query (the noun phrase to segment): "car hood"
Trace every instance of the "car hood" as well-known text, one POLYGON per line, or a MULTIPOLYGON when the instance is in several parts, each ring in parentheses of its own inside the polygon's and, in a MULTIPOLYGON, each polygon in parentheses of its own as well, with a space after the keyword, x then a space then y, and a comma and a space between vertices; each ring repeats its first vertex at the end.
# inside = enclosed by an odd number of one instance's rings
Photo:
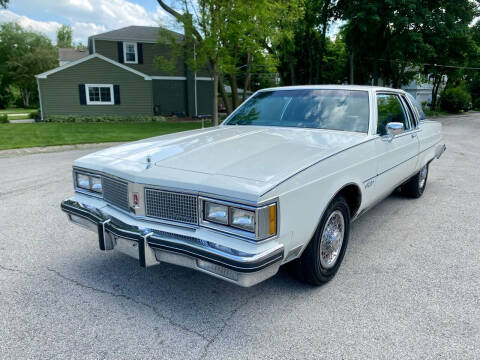
POLYGON ((128 178, 139 177, 148 184, 165 185, 164 181, 171 180, 170 186, 176 181, 189 188, 201 190, 204 180, 230 189, 241 186, 245 192, 258 194, 298 171, 332 154, 365 140, 367 134, 327 130, 247 126, 221 126, 219 127, 197 130, 157 137, 118 146, 100 151, 77 160, 75 166, 94 168, 128 178))

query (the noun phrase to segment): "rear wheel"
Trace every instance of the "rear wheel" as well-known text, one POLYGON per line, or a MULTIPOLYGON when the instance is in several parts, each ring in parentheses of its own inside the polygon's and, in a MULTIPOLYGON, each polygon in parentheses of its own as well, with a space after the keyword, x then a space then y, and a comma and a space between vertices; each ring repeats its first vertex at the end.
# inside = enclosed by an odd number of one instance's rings
POLYGON ((297 276, 303 281, 315 285, 320 285, 327 282, 333 278, 339 267, 343 259, 348 242, 350 225, 350 212, 348 204, 342 196, 338 196, 329 204, 312 239, 300 258, 295 262, 294 267, 297 276))
POLYGON ((421 170, 406 183, 401 187, 401 193, 406 196, 412 198, 418 198, 422 196, 424 192, 426 186, 428 175, 428 164, 426 164, 421 170))

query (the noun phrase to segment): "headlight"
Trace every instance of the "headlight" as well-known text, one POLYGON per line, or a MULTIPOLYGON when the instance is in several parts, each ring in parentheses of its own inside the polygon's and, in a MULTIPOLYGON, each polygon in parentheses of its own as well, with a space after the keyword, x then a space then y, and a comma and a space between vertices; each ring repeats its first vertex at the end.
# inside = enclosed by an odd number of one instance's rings
POLYGON ((75 177, 76 187, 89 191, 95 192, 96 193, 101 194, 103 190, 102 187, 102 180, 100 176, 92 175, 83 173, 75 172, 75 177))
POLYGON ((92 176, 91 177, 91 190, 96 192, 98 193, 102 193, 102 181, 100 177, 92 176))
POLYGON ((277 202, 257 208, 249 206, 241 207, 241 205, 232 204, 222 201, 212 201, 203 199, 203 216, 201 220, 204 226, 216 228, 230 232, 238 232, 238 235, 253 239, 259 241, 269 238, 277 234, 277 202))
POLYGON ((78 187, 88 190, 90 190, 90 179, 88 175, 77 173, 76 176, 76 182, 78 187))
POLYGON ((205 209, 204 214, 205 220, 214 222, 216 223, 228 225, 228 207, 224 205, 214 203, 210 202, 206 202, 204 203, 205 209))
POLYGON ((230 222, 231 226, 235 227, 251 232, 255 232, 255 212, 241 209, 232 207, 230 210, 230 222))

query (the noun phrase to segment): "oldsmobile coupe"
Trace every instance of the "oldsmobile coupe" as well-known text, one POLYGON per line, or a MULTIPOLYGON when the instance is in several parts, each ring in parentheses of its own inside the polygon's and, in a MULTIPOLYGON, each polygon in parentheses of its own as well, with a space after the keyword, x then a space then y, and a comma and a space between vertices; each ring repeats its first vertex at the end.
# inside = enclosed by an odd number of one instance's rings
POLYGON ((414 98, 404 91, 387 88, 356 86, 299 86, 260 90, 248 99, 219 126, 151 138, 114 147, 82 157, 73 163, 74 196, 61 202, 61 207, 71 221, 97 233, 99 249, 106 251, 116 249, 137 259, 140 266, 147 267, 165 262, 194 269, 242 286, 252 286, 276 274, 280 266, 289 263, 302 280, 315 285, 327 282, 335 275, 344 257, 348 242, 351 222, 396 190, 411 198, 419 198, 425 191, 430 165, 445 149, 440 122, 428 121, 414 98))

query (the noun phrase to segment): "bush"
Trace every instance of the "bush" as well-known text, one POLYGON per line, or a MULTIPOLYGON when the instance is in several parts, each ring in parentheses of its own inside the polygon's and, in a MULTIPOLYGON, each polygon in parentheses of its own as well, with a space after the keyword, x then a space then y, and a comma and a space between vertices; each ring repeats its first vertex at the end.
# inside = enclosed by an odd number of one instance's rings
POLYGON ((29 113, 29 118, 31 119, 35 119, 38 114, 39 116, 39 110, 36 110, 29 113))
POLYGON ((0 114, 0 123, 9 123, 8 119, 8 115, 6 114, 0 114))
POLYGON ((159 122, 166 121, 165 117, 159 116, 126 116, 104 115, 93 116, 87 115, 86 116, 80 115, 53 115, 44 120, 48 122, 73 123, 82 123, 105 122, 159 122))
POLYGON ((473 103, 473 109, 479 111, 480 111, 480 98, 478 98, 474 100, 473 103))
POLYGON ((464 87, 456 87, 447 89, 441 94, 440 99, 440 108, 451 113, 457 113, 463 110, 468 111, 471 106, 471 96, 468 92, 464 87))

